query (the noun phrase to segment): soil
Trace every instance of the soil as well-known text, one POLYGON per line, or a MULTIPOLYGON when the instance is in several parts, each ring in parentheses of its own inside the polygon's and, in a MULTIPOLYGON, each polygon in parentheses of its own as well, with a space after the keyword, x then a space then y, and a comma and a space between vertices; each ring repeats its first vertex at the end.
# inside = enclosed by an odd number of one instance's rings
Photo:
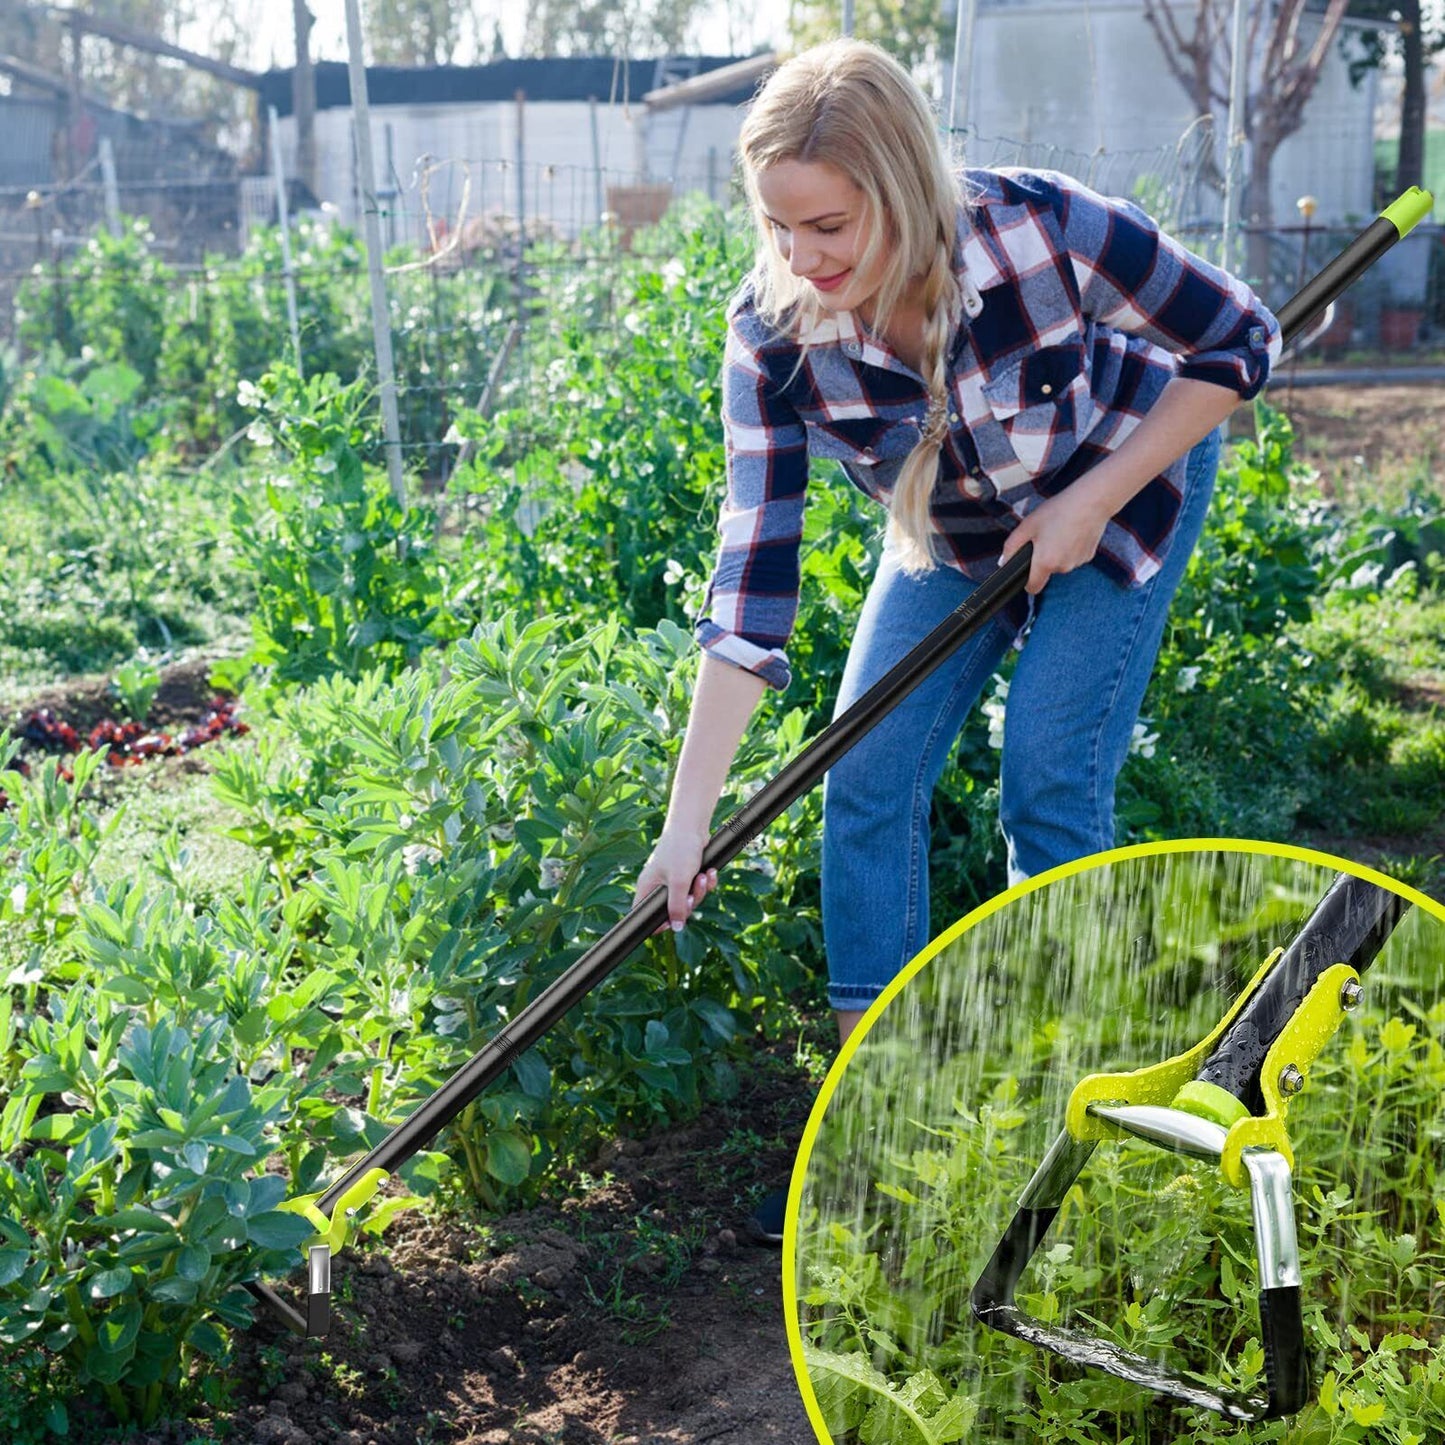
MULTIPOLYGON (((217 694, 207 679, 214 660, 198 658, 162 668, 161 680, 145 722, 156 731, 174 732, 200 720, 217 694)), ((124 717, 120 703, 105 677, 83 677, 35 693, 0 721, 13 727, 21 718, 36 710, 47 707, 83 735, 99 721, 124 717)))
MULTIPOLYGON (((422 1441, 466 1445, 678 1445, 682 1442, 799 1442, 813 1439, 790 1364, 781 1314, 780 1250, 749 1241, 742 1225, 751 1200, 785 1183, 815 1088, 794 1061, 795 1041, 757 1045, 737 1099, 710 1107, 698 1121, 642 1140, 613 1139, 585 1176, 572 1178, 544 1205, 477 1224, 404 1212, 379 1242, 345 1249, 332 1266, 333 1320, 325 1340, 302 1341, 263 1313, 250 1331, 236 1334, 229 1407, 133 1433, 91 1433, 102 1417, 76 1421, 80 1438, 133 1445, 186 1445, 195 1440, 227 1440, 250 1445, 416 1445, 422 1441)), ((300 1267, 278 1291, 299 1304, 300 1267)))
MULTIPOLYGON (((587 1174, 568 1179, 538 1208, 481 1223, 404 1212, 378 1244, 346 1249, 333 1264, 333 1324, 325 1341, 302 1341, 261 1315, 253 1329, 236 1335, 226 1405, 129 1434, 107 1427, 102 1412, 72 1408, 72 1439, 96 1445, 186 1445, 199 1439, 275 1445, 673 1445, 813 1441, 790 1363, 781 1312, 780 1253, 747 1240, 742 1219, 763 1192, 784 1186, 817 1084, 799 1062, 796 1037, 765 1045, 758 1037, 737 1100, 710 1107, 698 1121, 639 1140, 615 1140, 587 1174)), ((1356 485, 1384 458, 1439 458, 1442 390, 1425 386, 1300 388, 1288 401, 1302 456, 1321 468, 1326 488, 1356 485)), ((149 720, 169 729, 200 719, 212 695, 203 660, 167 669, 149 720)), ((79 679, 30 698, 25 709, 48 705, 79 730, 116 713, 105 681, 79 679)), ((1297 839, 1368 862, 1445 851, 1445 832, 1431 839, 1297 839)), ((827 1036, 830 1015, 802 1021, 811 1040, 827 1036)), ((146 766, 203 768, 202 753, 146 766)))
MULTIPOLYGON (((1321 488, 1329 497, 1361 502, 1380 499, 1365 495, 1371 479, 1383 475, 1407 473, 1424 458, 1438 482, 1445 476, 1445 383, 1387 384, 1364 386, 1326 385, 1288 389, 1288 367, 1268 394, 1271 403, 1287 412, 1295 428, 1297 457, 1319 468, 1321 488)), ((1240 420, 1247 420, 1247 409, 1241 409, 1240 420)))

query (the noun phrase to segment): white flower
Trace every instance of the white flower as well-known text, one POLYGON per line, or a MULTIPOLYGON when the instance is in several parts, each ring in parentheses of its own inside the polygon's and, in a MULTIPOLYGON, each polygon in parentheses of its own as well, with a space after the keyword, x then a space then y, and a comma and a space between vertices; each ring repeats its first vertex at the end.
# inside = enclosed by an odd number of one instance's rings
POLYGON ((549 856, 542 859, 540 865, 539 887, 544 890, 549 891, 558 887, 564 878, 566 871, 566 865, 563 859, 549 856))
POLYGON ((645 328, 643 319, 638 312, 633 311, 626 314, 622 320, 623 327, 634 335, 641 335, 645 328))
POLYGON ((409 844, 403 848, 402 853, 405 870, 410 876, 417 876, 424 867, 430 868, 440 863, 442 856, 440 850, 426 844, 409 844))
POLYGON ((997 751, 1003 748, 1006 706, 1009 684, 1001 679, 996 679, 993 693, 982 705, 981 709, 989 724, 988 746, 997 751))
POLYGON ((262 405, 264 399, 259 389, 252 381, 244 379, 238 383, 236 398, 238 404, 244 407, 255 408, 262 405))
POLYGON ((1129 749, 1131 755, 1136 753, 1145 758, 1153 758, 1155 754, 1155 746, 1159 738, 1159 733, 1148 733, 1146 723, 1136 722, 1134 726, 1129 749))
POLYGON ((1383 569, 1381 564, 1375 563, 1364 563, 1351 574, 1348 585, 1351 590, 1367 590, 1372 589, 1378 584, 1381 573, 1383 569))
POLYGON ((335 473, 337 464, 333 456, 325 455, 315 460, 314 469, 317 473, 324 475, 335 473))
POLYGON ((1175 685, 1175 691, 1182 694, 1193 691, 1197 684, 1202 670, 1200 665, 1180 667, 1176 676, 1175 685))
POLYGON ((686 574, 682 565, 675 559, 669 559, 666 565, 664 573, 664 583, 669 586, 674 585, 683 579, 686 574))
POLYGON ((255 445, 261 447, 270 447, 273 443, 273 438, 269 429, 264 422, 257 420, 250 424, 246 432, 247 438, 255 445))
POLYGON ((662 277, 669 286, 674 286, 681 282, 686 273, 685 263, 679 258, 673 258, 662 267, 662 277))

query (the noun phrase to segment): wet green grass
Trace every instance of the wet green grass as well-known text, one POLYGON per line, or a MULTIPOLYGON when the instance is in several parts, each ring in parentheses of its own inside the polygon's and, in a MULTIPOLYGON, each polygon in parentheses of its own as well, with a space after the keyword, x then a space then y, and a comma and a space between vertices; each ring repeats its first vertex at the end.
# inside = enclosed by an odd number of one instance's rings
MULTIPOLYGON (((1445 1257, 1440 1147, 1445 1135, 1445 928, 1421 908, 1410 909, 1366 979, 1366 1002, 1325 1049, 1290 1112, 1307 1331, 1318 1395, 1295 1419, 1241 1429, 1205 1411, 1172 1408, 1135 1386, 1072 1366, 972 1322, 966 1297, 1062 1120, 1069 1091, 1087 1072, 1136 1068, 1173 1055, 1206 1035, 1271 947, 1286 942, 1333 878, 1327 869, 1267 855, 1183 853, 1092 869, 1016 900, 963 934, 918 974, 864 1039, 827 1106, 809 1163, 795 1274, 804 1336, 817 1350, 812 1370, 840 1445, 926 1445, 929 1440, 1066 1443, 1285 1441, 1305 1445, 1367 1440, 1409 1445, 1445 1438, 1445 1320, 1437 1287, 1445 1257), (911 1416, 885 1394, 909 1391, 920 1405, 911 1416)), ((1140 1145, 1097 1148, 1019 1289, 1025 1309, 1166 1360, 1216 1386, 1249 1393, 1262 1386, 1250 1202, 1210 1168, 1140 1145)))

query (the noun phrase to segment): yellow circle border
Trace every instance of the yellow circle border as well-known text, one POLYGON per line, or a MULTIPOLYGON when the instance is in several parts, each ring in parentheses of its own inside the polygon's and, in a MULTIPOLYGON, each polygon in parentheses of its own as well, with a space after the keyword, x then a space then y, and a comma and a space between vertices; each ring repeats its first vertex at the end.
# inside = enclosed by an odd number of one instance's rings
POLYGON ((796 1285, 797 1229, 805 1173, 826 1109, 856 1049, 885 1008, 923 967, 968 929, 1019 898, 1059 880, 1125 860, 1189 852, 1242 853, 1278 856, 1349 874, 1395 892, 1445 924, 1445 905, 1404 883, 1354 860, 1296 845, 1235 838, 1191 838, 1128 845, 1093 854, 1025 879, 975 908, 937 936, 904 967, 866 1011, 830 1067, 808 1117, 792 1171, 785 1213, 782 1259, 782 1300, 789 1355, 807 1414, 819 1445, 836 1445, 826 1426, 804 1362, 796 1285))

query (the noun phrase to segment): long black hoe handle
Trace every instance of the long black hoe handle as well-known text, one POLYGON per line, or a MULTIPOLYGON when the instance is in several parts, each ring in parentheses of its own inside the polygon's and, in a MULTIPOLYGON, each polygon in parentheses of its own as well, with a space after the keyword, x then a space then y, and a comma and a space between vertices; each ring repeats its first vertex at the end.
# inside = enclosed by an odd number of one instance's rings
MULTIPOLYGON (((701 868, 717 868, 729 862, 772 821, 820 780, 827 770, 897 704, 1025 589, 1033 548, 1027 544, 972 592, 964 602, 713 835, 702 852, 701 868)), ((662 925, 666 917, 666 889, 660 885, 572 966, 532 1000, 435 1093, 324 1192, 315 1206, 327 1218, 350 1186, 371 1170, 391 1172, 421 1149, 519 1056, 662 925)), ((1277 314, 1287 341, 1428 211, 1429 193, 1411 187, 1277 314)), ((312 1335, 325 1334, 324 1294, 325 1258, 313 1256, 312 1317, 308 1323, 263 1282, 250 1282, 248 1289, 284 1319, 290 1328, 312 1335)))
MULTIPOLYGON (((795 801, 809 791, 838 760, 906 696, 1023 592, 1028 579, 1033 547, 1026 543, 856 702, 822 732, 708 840, 701 859, 702 870, 724 866, 795 801)), ((391 1172, 425 1146, 518 1057, 655 932, 667 920, 666 889, 660 885, 589 950, 502 1027, 447 1082, 321 1195, 315 1206, 327 1218, 349 1187, 372 1169, 391 1172)), ((324 1316, 305 1327, 301 1316, 265 1285, 254 1281, 247 1287, 298 1332, 325 1334, 324 1316)))
MULTIPOLYGON (((821 780, 825 772, 903 698, 1003 610, 1027 583, 1032 547, 1026 544, 840 717, 835 720, 711 837, 702 854, 701 869, 719 868, 729 862, 770 823, 821 780)), ((661 885, 500 1030, 429 1099, 323 1194, 317 1207, 326 1214, 351 1182, 372 1167, 394 1172, 398 1165, 426 1146, 461 1110, 666 921, 666 889, 661 885)))
POLYGON ((1401 895, 1353 875, 1341 874, 1198 1070, 1197 1079, 1223 1088, 1241 1102, 1251 1114, 1263 1114, 1266 1105, 1261 1089, 1261 1072, 1269 1050, 1321 974, 1334 965, 1346 963, 1362 974, 1372 962, 1411 903, 1401 895))

